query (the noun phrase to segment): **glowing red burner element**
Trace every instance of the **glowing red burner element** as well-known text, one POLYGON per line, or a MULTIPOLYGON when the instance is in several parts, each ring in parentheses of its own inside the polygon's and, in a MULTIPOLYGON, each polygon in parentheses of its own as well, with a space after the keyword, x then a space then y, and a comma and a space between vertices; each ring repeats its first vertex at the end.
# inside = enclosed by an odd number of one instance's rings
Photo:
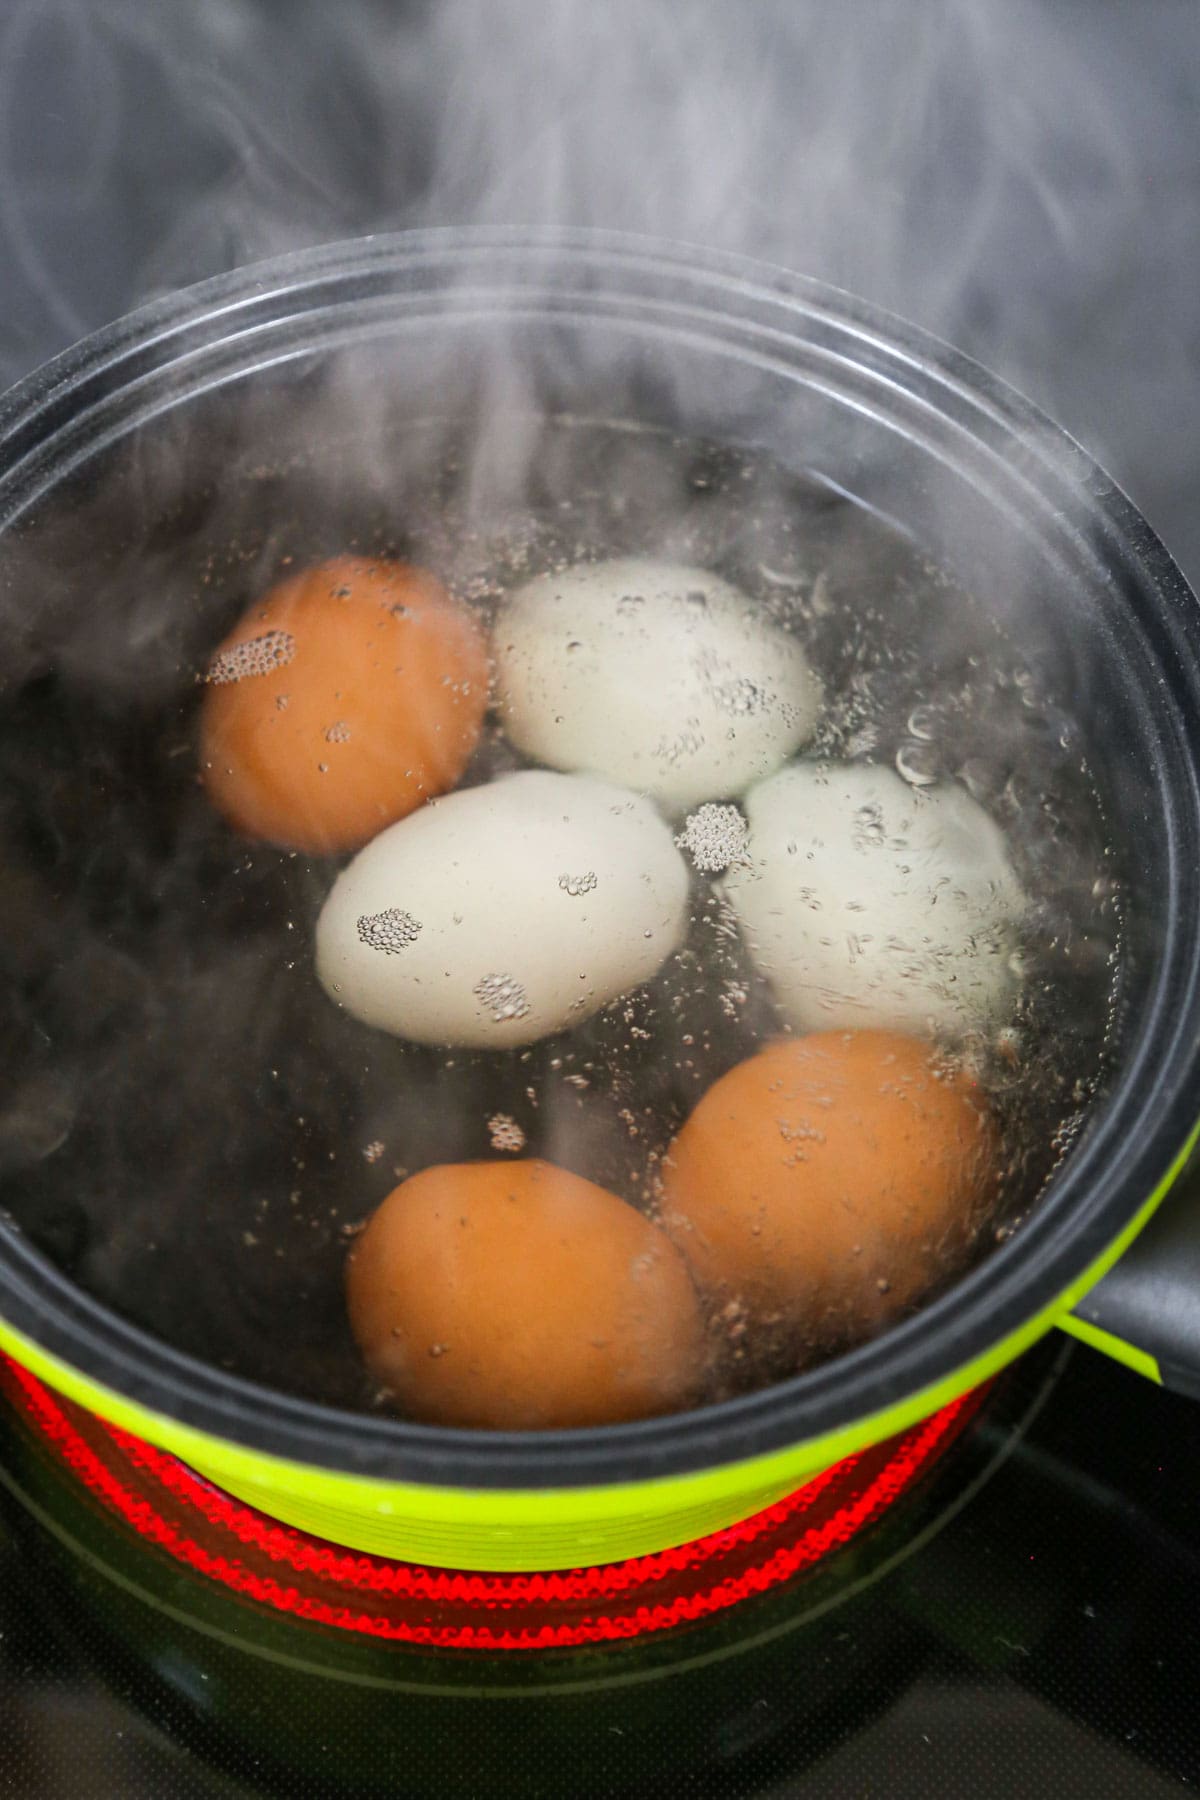
POLYGON ((0 1358, 0 1385, 41 1438, 101 1505, 156 1548, 201 1575, 280 1612, 375 1638, 428 1647, 487 1650, 546 1650, 627 1639, 701 1620, 804 1573, 878 1519, 951 1444, 977 1409, 986 1389, 963 1396, 909 1431, 836 1464, 783 1500, 742 1522, 677 1548, 595 1568, 534 1574, 485 1574, 428 1568, 350 1551, 286 1526, 226 1495, 174 1458, 52 1393, 22 1367, 0 1358))

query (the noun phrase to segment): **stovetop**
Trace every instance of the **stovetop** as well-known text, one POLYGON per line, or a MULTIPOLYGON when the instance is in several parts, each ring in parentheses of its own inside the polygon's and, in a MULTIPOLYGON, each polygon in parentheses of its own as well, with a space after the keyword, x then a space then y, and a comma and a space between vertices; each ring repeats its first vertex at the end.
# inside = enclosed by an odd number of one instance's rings
MULTIPOLYGON (((1146 511, 1195 582, 1200 572, 1200 282, 1200 33, 1188 0, 898 8, 869 32, 813 0, 760 0, 754 9, 662 6, 669 32, 647 58, 614 47, 659 1, 529 8, 517 3, 233 0, 175 9, 106 0, 89 8, 14 3, 0 15, 0 377, 6 382, 153 291, 279 248, 370 230, 483 218, 626 225, 743 249, 839 282, 935 328, 1025 388, 1097 453, 1146 511), (602 151, 603 177, 589 188, 559 140, 602 151), (616 129, 603 113, 606 62, 630 111, 616 129), (670 80, 647 109, 640 80, 656 60, 670 80), (870 130, 842 129, 847 106, 866 103, 870 130), (694 163, 718 177, 679 191, 694 163)), ((766 1797, 1152 1797, 1200 1780, 1200 1410, 1065 1343, 1034 1352, 883 1540, 850 1547, 825 1573, 679 1636, 540 1665, 436 1664, 404 1650, 347 1658, 316 1628, 276 1625, 118 1535, 61 1483, 38 1489, 1 1444, 0 1496, 0 1791, 30 1800, 204 1800, 387 1794, 766 1797)))
POLYGON ((1032 1793, 1097 1800, 1164 1794, 1200 1777, 1200 1717, 1194 1703, 1200 1647, 1200 1424, 1193 1406, 1079 1348, 1056 1342, 1032 1353, 988 1404, 925 1493, 904 1506, 884 1550, 850 1545, 823 1574, 664 1640, 547 1657, 441 1657, 385 1645, 347 1656, 327 1629, 270 1620, 118 1532, 62 1481, 42 1487, 6 1453, 0 1567, 0 1790, 39 1800, 84 1794, 134 1800, 244 1800, 276 1792, 300 1800, 379 1794, 620 1797, 911 1796, 1007 1800, 1032 1793))

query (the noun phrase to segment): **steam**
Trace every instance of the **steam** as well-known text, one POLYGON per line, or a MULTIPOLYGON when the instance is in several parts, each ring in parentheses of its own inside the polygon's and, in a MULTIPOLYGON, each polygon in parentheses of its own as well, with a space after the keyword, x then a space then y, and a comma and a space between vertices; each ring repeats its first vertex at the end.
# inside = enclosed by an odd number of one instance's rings
POLYGON ((1172 9, 1083 7, 1040 0, 932 0, 833 8, 818 0, 756 0, 754 7, 662 0, 442 0, 441 4, 336 6, 303 0, 281 12, 241 0, 167 10, 119 0, 95 6, 30 0, 7 10, 0 38, 0 246, 9 275, 12 373, 148 294, 287 248, 378 229, 487 222, 619 227, 747 252, 832 281, 912 317, 1012 376, 1110 462, 1152 512, 1183 493, 1193 470, 1163 449, 1163 420, 1176 418, 1200 341, 1200 295, 1181 247, 1200 238, 1200 183, 1195 178, 1198 59, 1172 28, 1172 9))
MULTIPOLYGON (((1036 0, 948 0, 836 7, 823 0, 445 0, 412 6, 210 0, 202 9, 30 0, 0 21, 0 250, 8 278, 12 374, 148 296, 269 254, 370 231, 465 223, 611 227, 742 252, 818 276, 909 316, 1013 376, 1111 462, 1151 510, 1187 477, 1163 430, 1200 346, 1200 288, 1180 247, 1200 240, 1200 190, 1169 138, 1193 98, 1182 75, 1172 108, 1155 81, 1173 46, 1140 16, 1106 39, 1095 10, 1036 0)), ((764 477, 753 524, 738 470, 696 473, 629 437, 587 459, 523 410, 526 374, 515 360, 489 372, 488 411, 456 486, 457 515, 417 501, 453 447, 415 429, 403 384, 387 392, 369 358, 333 369, 310 393, 242 393, 209 432, 171 419, 96 493, 7 553, 0 593, 0 680, 26 707, 0 743, 0 826, 14 870, 0 909, 6 953, 55 972, 9 1029, 10 1061, 29 1075, 0 1118, 0 1164, 24 1170, 42 1244, 104 1296, 137 1295, 153 1328, 174 1330, 162 1268, 211 1261, 215 1195, 236 1221, 180 1334, 199 1355, 225 1340, 240 1366, 298 1391, 323 1391, 339 1331, 344 1194, 362 1184, 343 1174, 345 1120, 355 1118, 376 1201, 409 1168, 465 1154, 440 1103, 440 1065, 419 1092, 402 1045, 371 1045, 313 994, 306 935, 334 873, 230 842, 196 791, 187 710, 214 643, 288 558, 313 561, 357 544, 430 562, 485 613, 502 588, 577 555, 625 550, 738 569, 769 610, 817 638, 850 697, 826 751, 861 749, 900 690, 854 687, 855 619, 837 609, 871 558, 905 554, 809 492, 803 532, 790 539, 793 496, 764 477), (112 1180, 86 1211, 57 1199, 60 1132, 112 1180), (253 1326, 278 1316, 279 1295, 314 1318, 308 1358, 292 1367, 291 1333, 278 1330, 269 1367, 253 1326), (536 469, 547 528, 528 553, 513 527, 536 469), (147 1181, 129 1192, 129 1119, 141 1120, 147 1181), (821 592, 822 559, 839 567, 832 600, 821 592), (77 1064, 59 1065, 58 1041, 75 1041, 77 1064), (35 679, 52 668, 63 707, 35 679)), ((680 1118, 711 1072, 695 1046, 757 1042, 770 1017, 730 922, 702 897, 697 940, 670 996, 635 996, 595 1040, 596 1067, 634 1069, 604 1095, 590 1060, 515 1066, 496 1083, 465 1067, 459 1112, 477 1122, 474 1153, 516 1148, 518 1136, 637 1199, 658 1151, 634 1078, 672 1050, 680 1118)), ((688 846, 701 872, 739 855, 738 820, 696 820, 688 846)), ((974 630, 949 593, 937 616, 939 654, 956 679, 974 630)), ((910 759, 951 757, 914 724, 915 685, 903 686, 903 715, 883 721, 910 759)), ((379 912, 358 922, 393 949, 421 923, 379 912)), ((994 733, 1008 743, 1030 707, 1011 682, 994 733)), ((981 797, 1032 817, 1040 791, 987 787, 981 797)), ((502 968, 488 975, 498 1016, 525 1001, 502 968)), ((910 619, 913 668, 923 667, 924 626, 910 619)), ((1008 552, 1009 588, 1032 587, 1008 552)))

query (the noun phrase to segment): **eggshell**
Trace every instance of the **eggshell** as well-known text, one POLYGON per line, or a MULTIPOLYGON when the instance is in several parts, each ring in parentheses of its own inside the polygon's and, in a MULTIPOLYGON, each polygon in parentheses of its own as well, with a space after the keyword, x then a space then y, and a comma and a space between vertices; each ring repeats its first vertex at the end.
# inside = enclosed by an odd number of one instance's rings
POLYGON ((867 1031, 818 1034, 774 1041, 710 1087, 671 1145, 664 1167, 664 1220, 706 1288, 744 1303, 759 1323, 776 1313, 812 1340, 842 1340, 893 1316, 958 1264, 996 1183, 995 1139, 986 1103, 972 1081, 925 1042, 895 1033, 867 1031))
POLYGON ((1011 1008, 1017 983, 1009 963, 1026 900, 1013 871, 1002 831, 963 789, 951 782, 917 792, 888 768, 801 762, 756 785, 745 798, 749 829, 745 859, 726 876, 722 888, 736 910, 748 946, 788 1022, 798 1029, 859 1026, 951 1035, 996 1022, 1011 1008))
POLYGON ((531 770, 448 796, 382 833, 355 858, 337 880, 320 914, 316 942, 318 976, 333 999, 364 1022, 421 1042, 491 1048, 527 1043, 584 1019, 618 995, 652 977, 685 934, 688 876, 670 829, 647 800, 603 781, 531 770))
POLYGON ((286 577, 250 608, 215 652, 207 673, 200 723, 202 779, 213 802, 241 833, 321 855, 357 848, 379 830, 455 784, 474 751, 488 697, 486 642, 477 620, 429 571, 384 559, 345 556, 286 577))
POLYGON ((411 1177, 389 1195, 368 1223, 347 1263, 347 1298, 352 1327, 370 1371, 411 1414, 437 1423, 513 1430, 598 1425, 664 1412, 693 1398, 704 1364, 704 1332, 699 1304, 684 1259, 664 1232, 609 1191, 549 1163, 531 1160, 439 1166, 411 1177))
POLYGON ((559 574, 544 574, 514 592, 497 619, 492 639, 501 716, 511 740, 531 758, 560 769, 593 771, 653 797, 675 815, 702 801, 731 797, 771 771, 813 734, 821 703, 821 686, 798 642, 764 618, 761 608, 729 583, 699 568, 626 559, 573 566, 559 574))

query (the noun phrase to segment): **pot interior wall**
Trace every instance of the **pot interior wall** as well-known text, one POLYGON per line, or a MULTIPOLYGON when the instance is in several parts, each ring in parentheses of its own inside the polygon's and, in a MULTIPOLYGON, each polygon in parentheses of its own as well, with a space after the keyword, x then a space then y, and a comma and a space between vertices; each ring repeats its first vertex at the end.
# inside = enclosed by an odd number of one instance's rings
MULTIPOLYGON (((294 975, 334 866, 235 848, 197 798, 192 724, 197 676, 221 631, 282 568, 353 547, 436 560, 437 544, 413 524, 413 495, 429 496, 450 460, 460 514, 486 539, 489 519, 554 490, 570 459, 555 421, 600 422, 640 506, 652 509, 655 460, 639 447, 675 438, 764 454, 795 475, 797 500, 814 532, 836 540, 847 517, 878 517, 902 558, 931 558, 973 595, 1080 732, 1054 755, 1087 762, 1103 802, 1126 924, 1113 1043, 1119 1051, 1138 1040, 1179 868, 1172 751, 1146 702, 1154 622, 1110 553, 1044 486, 1049 453, 1033 434, 1017 459, 996 457, 959 421, 931 408, 918 370, 905 394, 872 371, 869 341, 855 364, 820 342, 716 342, 699 321, 515 314, 500 327, 465 304, 432 323, 427 316, 313 326, 308 343, 225 348, 222 367, 164 366, 145 417, 125 394, 99 397, 124 415, 0 539, 1 768, 3 1052, 10 1079, 0 1120, 0 1201, 39 1248, 93 1293, 194 1354, 296 1393, 354 1407, 363 1397, 337 1279, 347 1229, 394 1183, 395 1171, 330 1151, 319 1106, 306 1108, 314 1068, 328 1070, 333 1106, 414 1078, 396 1045, 311 1002, 294 975), (221 1279, 189 1313, 168 1258, 183 1272, 214 1260, 221 1279), (276 1262, 283 1264, 299 1331, 281 1335, 276 1262), (257 1352, 224 1328, 233 1313, 263 1334, 257 1352), (296 958, 277 954, 292 929, 296 958)), ((403 1160, 409 1166, 443 1155, 431 1100, 439 1070, 429 1064, 403 1160)), ((619 1190, 629 1181, 627 1148, 583 1128, 601 1175, 619 1190)), ((721 449, 689 468, 698 499, 722 481, 721 449)), ((506 1091, 481 1071, 475 1097, 480 1121, 505 1106, 506 1091)), ((938 631, 955 629, 943 596, 938 631)), ((964 653, 977 628, 961 615, 964 653)))

